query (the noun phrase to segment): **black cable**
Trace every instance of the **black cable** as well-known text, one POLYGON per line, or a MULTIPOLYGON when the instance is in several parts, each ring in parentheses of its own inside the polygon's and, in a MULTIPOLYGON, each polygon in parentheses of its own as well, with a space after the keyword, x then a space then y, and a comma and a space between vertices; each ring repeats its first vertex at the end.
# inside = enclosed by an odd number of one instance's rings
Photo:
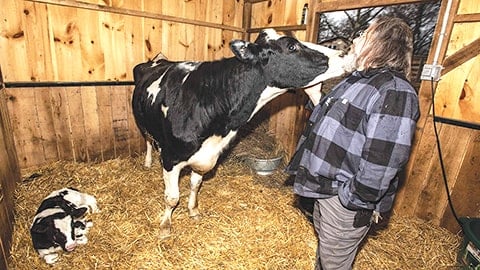
POLYGON ((445 167, 443 161, 441 149, 440 142, 437 130, 435 118, 435 114, 434 87, 433 88, 434 83, 433 76, 431 79, 432 106, 432 110, 433 118, 432 116, 433 121, 434 131, 436 139, 436 143, 438 151, 441 168, 446 191, 449 204, 452 213, 454 217, 460 226, 463 228, 462 223, 458 217, 453 206, 448 185, 448 182, 446 176, 445 167))
POLYGON ((26 82, 4 82, 4 88, 22 88, 45 87, 71 87, 92 86, 127 86, 134 85, 134 81, 87 81, 67 82, 57 81, 35 82, 30 81, 26 82))

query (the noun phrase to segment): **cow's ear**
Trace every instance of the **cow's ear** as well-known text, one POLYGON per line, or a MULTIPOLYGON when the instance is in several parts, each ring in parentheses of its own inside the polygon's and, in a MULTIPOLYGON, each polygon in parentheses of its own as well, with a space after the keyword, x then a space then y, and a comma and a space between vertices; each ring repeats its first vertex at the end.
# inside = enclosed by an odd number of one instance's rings
POLYGON ((241 40, 232 40, 230 43, 230 48, 236 57, 238 59, 242 61, 243 62, 256 62, 258 59, 258 50, 255 46, 255 44, 251 43, 241 40))
POLYGON ((88 208, 86 207, 79 207, 81 208, 77 208, 73 209, 71 214, 74 218, 78 218, 83 217, 88 210, 88 208))
POLYGON ((46 232, 48 230, 49 226, 46 224, 41 223, 37 223, 32 226, 30 230, 32 234, 33 233, 37 233, 42 234, 46 232))
POLYGON ((267 42, 267 37, 268 35, 266 30, 262 30, 258 35, 255 41, 254 42, 254 43, 259 44, 266 44, 267 42))

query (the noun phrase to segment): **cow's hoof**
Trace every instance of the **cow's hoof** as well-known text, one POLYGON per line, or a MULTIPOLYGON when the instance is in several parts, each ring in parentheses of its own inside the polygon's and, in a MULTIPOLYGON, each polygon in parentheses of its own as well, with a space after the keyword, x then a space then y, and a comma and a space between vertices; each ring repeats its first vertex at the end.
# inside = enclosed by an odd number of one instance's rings
POLYGON ((161 241, 163 241, 168 239, 172 236, 171 235, 170 229, 161 229, 159 235, 160 242, 161 241))
POLYGON ((164 220, 160 223, 159 230, 159 237, 161 240, 169 238, 171 234, 171 230, 172 226, 171 227, 171 222, 168 218, 164 220))
POLYGON ((59 258, 59 255, 56 253, 51 253, 53 254, 48 254, 44 256, 44 259, 47 264, 53 264, 57 262, 59 258))
POLYGON ((191 219, 195 220, 193 221, 197 221, 201 220, 202 216, 198 213, 197 213, 193 215, 189 215, 191 219))
POLYGON ((198 207, 193 207, 195 208, 189 208, 188 211, 189 217, 195 220, 199 220, 201 217, 201 215, 198 207))

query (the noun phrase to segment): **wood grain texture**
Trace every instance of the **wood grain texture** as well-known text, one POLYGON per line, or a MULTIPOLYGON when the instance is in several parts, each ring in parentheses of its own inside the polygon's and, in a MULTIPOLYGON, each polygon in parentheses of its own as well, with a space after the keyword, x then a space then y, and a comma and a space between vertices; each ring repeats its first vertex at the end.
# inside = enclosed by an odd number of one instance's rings
POLYGON ((20 170, 18 162, 16 150, 13 137, 14 136, 9 114, 7 111, 7 103, 6 105, 7 96, 3 87, 2 73, 0 69, 0 269, 7 269, 7 258, 9 257, 12 237, 14 217, 14 194, 16 186, 16 183, 20 181, 20 170))

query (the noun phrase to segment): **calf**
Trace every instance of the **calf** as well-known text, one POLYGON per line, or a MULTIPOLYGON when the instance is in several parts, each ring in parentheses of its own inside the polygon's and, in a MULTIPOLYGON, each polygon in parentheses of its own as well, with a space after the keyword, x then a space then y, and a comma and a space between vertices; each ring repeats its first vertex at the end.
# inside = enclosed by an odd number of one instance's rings
POLYGON ((209 171, 215 166, 219 156, 236 134, 238 129, 249 121, 258 110, 271 100, 289 89, 300 88, 318 83, 327 79, 342 75, 345 71, 340 51, 336 51, 314 44, 301 42, 291 37, 280 36, 272 29, 261 32, 254 43, 238 40, 230 41, 230 47, 235 57, 209 62, 177 62, 169 61, 160 54, 153 60, 137 65, 134 69, 135 88, 132 99, 133 112, 138 126, 147 141, 147 158, 145 164, 150 166, 152 143, 159 148, 162 162, 165 187, 165 209, 160 225, 160 238, 169 237, 171 229, 171 215, 179 200, 179 189, 178 184, 180 171, 187 166, 191 167, 190 192, 188 202, 189 215, 194 218, 199 217, 197 197, 203 174, 209 171))
POLYGON ((92 221, 87 221, 85 215, 88 213, 98 212, 96 200, 93 196, 84 193, 80 193, 77 189, 66 188, 60 190, 54 191, 43 200, 37 211, 30 229, 33 245, 40 257, 44 259, 48 264, 54 264, 58 259, 58 252, 62 250, 69 252, 73 251, 78 245, 86 244, 88 240, 86 234, 93 225, 92 221))

